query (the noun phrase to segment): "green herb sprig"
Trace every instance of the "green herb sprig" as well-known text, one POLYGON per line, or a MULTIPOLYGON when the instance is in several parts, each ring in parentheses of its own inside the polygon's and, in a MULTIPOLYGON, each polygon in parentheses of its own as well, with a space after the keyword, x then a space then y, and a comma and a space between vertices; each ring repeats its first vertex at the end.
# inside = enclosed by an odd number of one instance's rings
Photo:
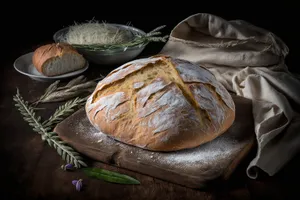
MULTIPOLYGON (((98 179, 108 182, 112 183, 125 184, 140 184, 139 181, 129 176, 115 172, 99 168, 88 168, 87 164, 83 160, 79 153, 77 152, 65 142, 59 138, 58 134, 52 131, 55 125, 59 123, 76 111, 76 110, 85 105, 86 101, 89 96, 83 98, 77 97, 74 99, 68 101, 64 104, 58 107, 55 111, 51 117, 43 122, 40 116, 36 116, 35 110, 37 109, 24 100, 20 93, 17 87, 17 92, 13 99, 16 103, 15 105, 23 116, 24 120, 27 121, 34 131, 41 135, 42 140, 47 142, 49 146, 54 148, 64 161, 65 161, 69 164, 61 166, 63 169, 76 168, 82 168, 83 171, 87 176, 98 179)), ((54 92, 72 88, 77 85, 85 82, 86 81, 85 77, 81 76, 71 80, 66 86, 59 87, 59 81, 57 81, 52 84, 46 89, 44 93, 35 104, 36 105, 39 103, 44 103, 48 96, 54 92)), ((99 79, 95 79, 94 81, 105 78, 101 75, 99 79)), ((79 184, 76 184, 76 189, 78 189, 77 186, 79 184)))
POLYGON ((90 177, 103 180, 107 182, 122 184, 135 184, 133 185, 140 184, 140 182, 139 181, 127 175, 122 174, 115 172, 109 171, 104 169, 96 168, 84 168, 82 169, 85 174, 90 177))
POLYGON ((120 44, 110 44, 106 45, 92 44, 87 45, 79 44, 70 44, 76 48, 81 49, 87 51, 126 51, 127 49, 128 48, 137 47, 139 48, 146 45, 150 42, 166 42, 168 38, 168 35, 161 37, 157 36, 161 34, 160 30, 164 28, 166 26, 164 25, 158 27, 146 34, 145 35, 137 34, 134 35, 134 39, 126 43, 120 44))
POLYGON ((78 152, 77 152, 71 147, 66 144, 66 142, 62 141, 57 134, 57 133, 51 131, 50 125, 54 124, 49 122, 48 120, 49 127, 44 127, 40 116, 36 116, 36 113, 34 112, 34 108, 28 104, 28 102, 23 99, 19 92, 19 90, 17 87, 17 92, 13 99, 16 103, 15 105, 23 116, 24 120, 28 122, 31 127, 33 127, 33 131, 34 131, 41 135, 42 140, 47 142, 51 148, 52 146, 62 158, 64 160, 69 163, 73 163, 76 168, 86 167, 87 166, 83 159, 78 152))
POLYGON ((50 116, 50 118, 46 120, 42 123, 43 127, 49 128, 53 128, 54 126, 62 121, 73 113, 79 108, 84 105, 88 97, 82 98, 77 97, 77 98, 67 101, 66 103, 58 107, 52 116, 50 116))

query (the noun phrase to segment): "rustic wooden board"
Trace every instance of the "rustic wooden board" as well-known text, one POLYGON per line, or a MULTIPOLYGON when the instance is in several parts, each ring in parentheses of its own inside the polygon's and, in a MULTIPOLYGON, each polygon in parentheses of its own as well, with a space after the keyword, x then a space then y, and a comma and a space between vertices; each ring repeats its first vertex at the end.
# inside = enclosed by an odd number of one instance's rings
POLYGON ((237 96, 233 96, 236 106, 236 120, 230 129, 225 133, 211 142, 192 149, 166 153, 148 151, 116 141, 102 133, 99 133, 90 123, 83 108, 56 126, 55 130, 61 138, 67 142, 78 151, 94 160, 117 166, 123 168, 151 176, 160 179, 192 188, 200 188, 205 187, 207 183, 217 179, 225 180, 228 179, 236 167, 247 154, 254 143, 254 133, 252 113, 252 104, 250 100, 237 96))

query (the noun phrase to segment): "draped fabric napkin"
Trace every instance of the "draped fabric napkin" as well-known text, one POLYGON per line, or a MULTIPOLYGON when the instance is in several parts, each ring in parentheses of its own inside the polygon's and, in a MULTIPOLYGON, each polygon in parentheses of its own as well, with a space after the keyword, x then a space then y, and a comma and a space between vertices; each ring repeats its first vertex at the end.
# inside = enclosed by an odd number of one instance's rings
POLYGON ((241 20, 227 21, 217 16, 205 13, 198 13, 187 18, 178 24, 171 32, 169 39, 163 48, 160 53, 171 56, 187 60, 201 65, 209 69, 216 77, 229 91, 246 98, 252 99, 253 105, 253 112, 255 131, 258 146, 257 153, 247 168, 247 175, 254 179, 258 177, 258 168, 264 171, 271 176, 278 172, 300 149, 300 119, 299 115, 291 105, 300 105, 300 81, 291 74, 285 64, 285 59, 289 50, 282 40, 272 33, 268 31, 241 20))

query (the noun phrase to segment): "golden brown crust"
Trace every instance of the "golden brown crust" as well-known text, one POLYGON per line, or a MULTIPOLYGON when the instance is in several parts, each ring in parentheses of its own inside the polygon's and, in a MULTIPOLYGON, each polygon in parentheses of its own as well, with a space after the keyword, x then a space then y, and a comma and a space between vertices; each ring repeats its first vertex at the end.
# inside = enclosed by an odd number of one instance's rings
POLYGON ((38 71, 42 74, 44 74, 43 71, 43 65, 48 61, 57 57, 61 57, 63 55, 67 53, 71 53, 80 55, 81 56, 77 51, 77 50, 70 45, 65 43, 50 43, 52 44, 48 44, 41 46, 34 51, 32 59, 33 64, 37 70, 38 71))
POLYGON ((112 71, 106 78, 99 82, 95 90, 86 103, 86 109, 87 115, 91 123, 99 130, 115 139, 128 144, 155 151, 172 151, 185 149, 195 147, 210 141, 222 134, 231 126, 235 118, 235 106, 231 96, 225 88, 216 79, 213 74, 206 69, 202 67, 183 60, 176 59, 162 55, 157 55, 150 58, 135 60, 124 65, 112 71))

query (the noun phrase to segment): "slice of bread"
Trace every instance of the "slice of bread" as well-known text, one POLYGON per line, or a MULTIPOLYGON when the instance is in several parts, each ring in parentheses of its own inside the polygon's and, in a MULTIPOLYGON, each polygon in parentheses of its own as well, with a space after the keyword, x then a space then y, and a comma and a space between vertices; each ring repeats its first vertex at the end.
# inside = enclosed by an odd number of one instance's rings
POLYGON ((51 77, 60 75, 75 71, 84 68, 86 61, 84 57, 80 54, 79 54, 75 48, 68 44, 62 43, 54 43, 50 44, 44 45, 35 50, 32 58, 33 64, 40 73, 45 76, 51 77))

